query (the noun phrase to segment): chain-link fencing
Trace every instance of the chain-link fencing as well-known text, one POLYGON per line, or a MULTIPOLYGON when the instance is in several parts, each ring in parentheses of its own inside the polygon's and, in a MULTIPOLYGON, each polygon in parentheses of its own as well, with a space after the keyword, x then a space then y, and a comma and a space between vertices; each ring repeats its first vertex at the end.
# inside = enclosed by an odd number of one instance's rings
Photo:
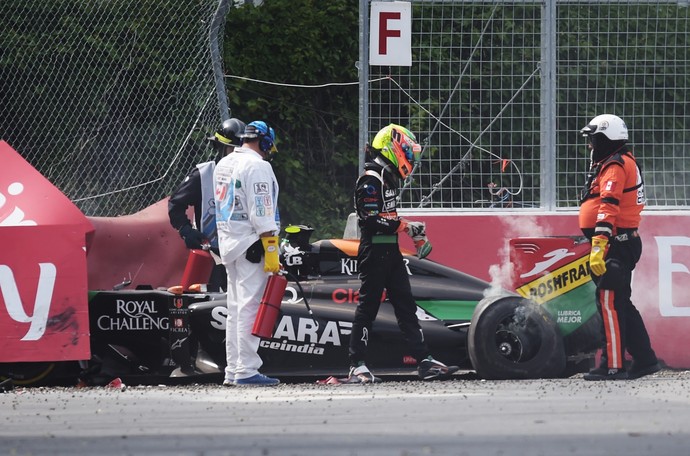
POLYGON ((214 71, 221 63, 218 53, 223 35, 224 10, 230 0, 206 0, 192 1, 158 0, 63 1, 7 0, 2 3, 2 29, 0 33, 0 136, 79 206, 86 215, 111 216, 134 212, 167 196, 195 164, 213 156, 206 138, 227 116, 215 84, 214 71))
MULTIPOLYGON (((687 208, 690 189, 690 114, 687 110, 690 87, 690 12, 686 2, 619 0, 606 2, 585 0, 556 1, 416 0, 413 4, 412 67, 367 67, 367 39, 359 63, 368 68, 367 103, 360 129, 364 142, 389 121, 410 125, 424 145, 424 158, 404 196, 403 206, 441 210, 498 207, 555 209, 575 207, 588 164, 585 142, 577 133, 593 116, 607 111, 621 116, 630 128, 632 146, 644 169, 650 208, 687 208)), ((0 135, 89 215, 116 215, 134 212, 168 195, 192 165, 213 156, 205 138, 218 124, 225 110, 215 82, 221 61, 211 56, 221 37, 218 11, 231 0, 174 1, 116 0, 105 2, 10 0, 3 3, 3 27, 0 31, 0 135)), ((360 8, 368 9, 371 0, 360 0, 360 8)))

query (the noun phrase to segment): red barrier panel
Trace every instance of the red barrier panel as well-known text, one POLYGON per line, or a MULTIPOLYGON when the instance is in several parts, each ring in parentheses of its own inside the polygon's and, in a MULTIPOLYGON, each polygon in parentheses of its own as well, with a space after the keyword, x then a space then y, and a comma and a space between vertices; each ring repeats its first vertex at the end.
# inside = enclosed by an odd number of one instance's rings
POLYGON ((85 216, 56 188, 17 153, 5 141, 0 141, 0 161, 4 169, 0 176, 0 348, 0 362, 31 361, 53 361, 86 359, 90 358, 89 337, 88 298, 85 250, 86 234, 93 230, 85 216))
MULTIPOLYGON (((660 358, 672 368, 690 368, 690 330, 690 303, 685 294, 690 287, 690 211, 669 211, 661 212, 645 210, 640 229, 643 244, 643 255, 634 272, 632 300, 642 315, 649 331, 653 346, 660 358)), ((492 285, 512 288, 512 266, 510 262, 508 242, 517 237, 579 236, 576 211, 566 213, 550 214, 500 213, 482 214, 442 214, 430 216, 420 213, 404 213, 410 218, 427 222, 427 236, 434 246, 430 259, 492 282, 492 285)), ((402 237, 403 246, 410 247, 412 242, 402 237)))
POLYGON ((95 232, 91 239, 87 256, 88 274, 88 285, 90 290, 109 290, 125 279, 132 281, 129 290, 142 285, 157 287, 167 287, 180 284, 189 252, 176 230, 171 227, 168 216, 167 198, 133 214, 116 217, 89 217, 89 221, 94 225, 95 232))

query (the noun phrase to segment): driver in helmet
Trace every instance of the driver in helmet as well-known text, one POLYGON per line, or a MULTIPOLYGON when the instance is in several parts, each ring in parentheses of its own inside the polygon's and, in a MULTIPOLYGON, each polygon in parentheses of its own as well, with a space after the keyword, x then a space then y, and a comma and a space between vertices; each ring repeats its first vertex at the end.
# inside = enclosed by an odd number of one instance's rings
MULTIPOLYGON (((222 122, 220 128, 211 136, 207 138, 212 145, 216 153, 216 159, 198 164, 185 178, 170 197, 168 204, 168 211, 170 223, 179 233, 188 249, 201 249, 204 245, 208 244, 213 252, 218 254, 218 246, 216 226, 213 180, 213 172, 216 164, 221 158, 230 153, 241 144, 240 136, 244 131, 246 124, 235 117, 222 122), (194 207, 194 223, 187 217, 187 210, 190 205, 194 207)), ((227 283, 225 267, 220 263, 213 268, 208 285, 209 291, 218 291, 225 288, 227 283)))
POLYGON ((637 378, 659 371, 660 367, 644 323, 638 311, 631 301, 631 286, 632 272, 641 255, 642 244, 638 229, 645 202, 644 186, 641 172, 630 149, 626 144, 628 140, 628 128, 620 117, 609 114, 595 116, 580 132, 588 139, 588 146, 591 151, 591 168, 580 200, 579 223, 582 232, 591 240, 590 267, 593 281, 596 285, 596 300, 598 309, 603 321, 605 338, 600 365, 583 376, 587 380, 620 380, 637 378), (634 358, 627 370, 623 359, 626 351, 634 358))
POLYGON ((408 274, 398 243, 398 235, 403 232, 411 236, 417 249, 417 256, 422 259, 430 253, 431 247, 426 235, 424 223, 400 218, 397 213, 397 199, 401 181, 409 176, 421 153, 421 148, 412 132, 399 125, 391 124, 378 132, 367 152, 371 160, 365 164, 364 173, 357 180, 354 198, 355 208, 361 233, 358 257, 361 285, 349 345, 350 368, 348 382, 370 383, 379 381, 366 366, 366 355, 370 339, 370 332, 380 306, 384 292, 394 307, 399 326, 408 343, 411 354, 418 361, 418 375, 425 380, 449 376, 458 370, 458 366, 447 366, 432 357, 424 340, 424 336, 416 314, 417 305, 412 294, 408 274))

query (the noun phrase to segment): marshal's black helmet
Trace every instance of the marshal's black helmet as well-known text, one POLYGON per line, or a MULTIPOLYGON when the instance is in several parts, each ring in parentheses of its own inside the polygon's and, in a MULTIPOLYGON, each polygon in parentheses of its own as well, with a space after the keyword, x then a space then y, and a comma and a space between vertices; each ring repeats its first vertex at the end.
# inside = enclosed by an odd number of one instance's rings
POLYGON ((241 146, 241 140, 240 136, 244 133, 246 126, 244 122, 236 118, 231 118, 222 122, 220 128, 215 132, 213 136, 209 137, 209 141, 222 145, 231 146, 241 146))

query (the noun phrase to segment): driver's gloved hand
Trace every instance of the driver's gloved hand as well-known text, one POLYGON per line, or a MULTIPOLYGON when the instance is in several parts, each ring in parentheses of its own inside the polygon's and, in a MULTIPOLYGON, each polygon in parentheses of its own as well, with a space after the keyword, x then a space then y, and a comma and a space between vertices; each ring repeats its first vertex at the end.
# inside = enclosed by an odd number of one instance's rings
POLYGON ((421 236, 425 236, 425 222, 411 221, 401 218, 399 220, 400 224, 398 228, 397 227, 397 232, 406 232, 413 240, 421 236))
POLYGON ((425 234, 422 236, 417 236, 413 239, 416 250, 417 258, 422 259, 426 257, 431 253, 432 249, 432 245, 429 241, 425 234))

